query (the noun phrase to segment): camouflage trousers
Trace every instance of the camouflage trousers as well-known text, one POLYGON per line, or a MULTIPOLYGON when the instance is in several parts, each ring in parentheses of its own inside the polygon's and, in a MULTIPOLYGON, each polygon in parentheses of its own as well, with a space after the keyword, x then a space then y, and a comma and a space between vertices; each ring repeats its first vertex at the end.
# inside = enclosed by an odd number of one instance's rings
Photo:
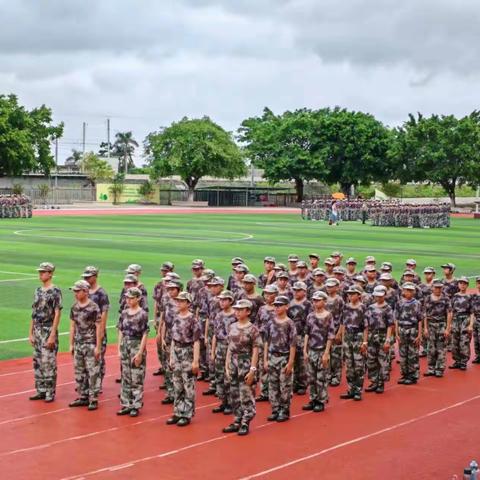
POLYGON ((476 357, 480 359, 480 318, 475 318, 473 328, 474 349, 476 357))
POLYGON ((445 337, 446 324, 442 322, 428 322, 428 353, 427 357, 428 367, 428 372, 433 373, 439 373, 443 374, 445 367, 447 344, 445 337))
POLYGON ((214 330, 213 326, 213 322, 209 322, 209 325, 207 333, 207 338, 205 339, 205 343, 207 363, 207 370, 210 376, 210 386, 215 389, 215 374, 214 376, 215 368, 215 362, 211 360, 212 345, 214 330))
POLYGON ((319 402, 326 403, 328 400, 328 391, 327 387, 329 382, 329 367, 324 367, 322 363, 322 357, 326 349, 310 349, 308 352, 308 367, 307 365, 310 395, 310 400, 314 402, 319 402))
POLYGON ((179 344, 174 342, 172 353, 173 365, 174 410, 174 416, 191 419, 194 415, 195 411, 195 376, 192 371, 193 353, 193 345, 187 345, 179 344))
POLYGON ((33 363, 35 386, 38 393, 46 394, 47 398, 55 396, 57 379, 57 363, 58 341, 58 336, 53 350, 47 349, 46 344, 51 332, 51 326, 34 326, 33 332, 34 342, 33 363))
POLYGON ((289 354, 275 355, 277 354, 268 354, 269 399, 273 412, 277 412, 282 411, 289 412, 291 403, 292 393, 293 374, 287 375, 284 371, 289 359, 289 354))
POLYGON ((200 323, 201 332, 200 345, 200 351, 199 362, 200 372, 208 376, 209 372, 209 365, 210 363, 209 358, 207 355, 207 348, 205 340, 205 335, 204 335, 206 323, 206 316, 200 316, 198 320, 200 323))
POLYGON ((249 372, 251 365, 251 354, 232 354, 229 367, 230 373, 230 391, 232 406, 236 423, 241 424, 248 424, 254 417, 256 413, 254 393, 254 385, 248 386, 245 382, 245 377, 249 372))
POLYGON ((293 381, 293 391, 301 390, 305 390, 307 387, 307 376, 305 363, 304 359, 303 350, 305 335, 297 335, 296 340, 296 352, 294 364, 293 381))
POLYGON ((162 348, 165 357, 164 372, 164 382, 166 389, 167 397, 174 398, 173 375, 173 370, 170 365, 171 347, 171 343, 169 340, 162 348))
POLYGON ((100 362, 95 359, 95 349, 96 345, 92 343, 76 342, 74 345, 74 372, 78 395, 82 399, 88 399, 89 401, 93 401, 97 400, 98 395, 100 388, 100 362))
POLYGON ((139 409, 143 406, 144 384, 146 369, 146 350, 144 353, 141 364, 138 368, 132 363, 135 356, 139 351, 141 343, 141 339, 122 336, 120 347, 121 363, 121 391, 120 396, 121 406, 125 408, 139 409))
POLYGON ((390 350, 385 353, 384 346, 387 341, 386 330, 373 330, 368 332, 367 363, 368 379, 374 384, 378 386, 383 386, 389 371, 390 357, 390 350))
POLYGON ((365 370, 365 359, 360 350, 363 340, 363 332, 355 333, 350 333, 346 332, 344 336, 344 359, 346 367, 346 375, 349 391, 353 393, 357 392, 360 393, 363 387, 365 370))
MULTIPOLYGON (((165 368, 166 359, 165 358, 163 346, 161 340, 159 343, 157 340, 156 345, 157 356, 159 363, 159 365, 164 368, 165 368)), ((154 328, 156 333, 158 330, 159 324, 159 320, 155 320, 154 328)))
POLYGON ((223 404, 227 404, 230 405, 230 386, 225 374, 225 364, 228 344, 225 340, 225 342, 217 342, 216 347, 214 367, 214 383, 216 391, 216 396, 221 400, 223 404))
POLYGON ((108 342, 107 333, 105 330, 102 342, 101 350, 100 355, 101 353, 100 364, 100 377, 99 392, 102 388, 103 382, 106 372, 106 363, 105 358, 108 342))
POLYGON ((418 336, 418 327, 399 327, 399 347, 400 363, 401 377, 411 379, 418 379, 419 375, 419 350, 415 343, 415 341, 418 336))
POLYGON ((452 328, 451 332, 452 340, 452 357, 455 363, 458 363, 459 365, 466 366, 470 358, 470 346, 471 336, 467 330, 469 325, 469 315, 454 315, 452 322, 452 328))
POLYGON ((330 382, 335 380, 339 383, 341 382, 343 361, 343 349, 341 344, 332 343, 331 351, 330 353, 329 374, 330 382))
POLYGON ((268 371, 265 371, 264 364, 264 344, 263 342, 259 349, 258 373, 258 377, 260 381, 260 395, 268 398, 268 386, 269 382, 268 375, 268 371))

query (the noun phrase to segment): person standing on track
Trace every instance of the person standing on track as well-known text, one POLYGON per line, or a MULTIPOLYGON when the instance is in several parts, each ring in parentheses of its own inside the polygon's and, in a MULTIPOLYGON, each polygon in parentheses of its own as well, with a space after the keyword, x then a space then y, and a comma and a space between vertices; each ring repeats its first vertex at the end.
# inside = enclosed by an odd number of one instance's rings
POLYGON ((102 345, 103 329, 101 322, 101 312, 97 304, 89 298, 89 283, 83 280, 77 281, 71 289, 75 296, 75 302, 71 308, 70 318, 71 322, 70 329, 70 352, 73 356, 76 388, 79 397, 68 405, 74 407, 88 406, 88 410, 92 411, 98 409, 98 399, 100 380, 100 362, 102 345))
POLYGON ((29 341, 34 349, 33 358, 33 364, 36 394, 30 397, 30 400, 44 400, 48 403, 53 402, 55 398, 57 377, 58 329, 62 308, 62 294, 60 289, 53 284, 52 280, 55 267, 52 263, 44 262, 37 269, 42 286, 36 289, 32 306, 32 314, 29 335, 29 341))
POLYGON ((336 387, 340 385, 341 381, 343 362, 343 354, 339 331, 341 323, 341 319, 345 303, 342 297, 338 294, 339 286, 338 280, 332 278, 326 281, 327 299, 325 307, 332 315, 335 329, 336 338, 332 344, 330 352, 330 359, 328 367, 329 373, 329 382, 332 387, 336 387))
POLYGON ((480 276, 477 276, 476 279, 477 292, 472 295, 472 313, 474 317, 473 333, 474 339, 474 346, 476 358, 471 363, 480 364, 480 276))
POLYGON ((108 342, 107 335, 107 331, 106 327, 107 323, 108 313, 110 305, 109 298, 105 290, 97 283, 99 271, 95 266, 85 266, 84 272, 81 276, 89 285, 89 298, 99 307, 101 314, 101 327, 103 332, 102 341, 102 345, 100 355, 100 372, 99 393, 102 392, 103 381, 106 371, 106 367, 105 356, 108 342))
POLYGON ((273 284, 276 280, 274 266, 275 268, 276 261, 274 257, 270 256, 266 256, 264 259, 264 272, 258 278, 258 286, 263 289, 267 285, 273 284))

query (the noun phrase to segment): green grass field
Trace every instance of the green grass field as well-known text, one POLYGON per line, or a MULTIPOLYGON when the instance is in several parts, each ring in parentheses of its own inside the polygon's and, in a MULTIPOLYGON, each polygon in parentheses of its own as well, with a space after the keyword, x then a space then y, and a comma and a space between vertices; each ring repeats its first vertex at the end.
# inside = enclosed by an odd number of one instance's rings
MULTIPOLYGON (((295 253, 306 258, 311 251, 318 252, 323 259, 334 250, 341 250, 346 257, 353 255, 361 263, 366 255, 374 254, 378 261, 392 261, 395 277, 399 278, 405 260, 411 257, 416 258, 419 270, 428 265, 438 267, 442 262, 451 261, 457 265, 457 274, 474 275, 480 273, 480 221, 460 218, 453 219, 451 229, 419 230, 371 227, 357 223, 344 223, 337 227, 330 227, 324 223, 303 221, 296 215, 245 215, 201 214, 193 215, 100 216, 94 217, 42 217, 0 221, 0 359, 29 356, 32 350, 26 341, 10 341, 27 336, 33 290, 38 284, 35 268, 42 260, 56 263, 55 283, 62 288, 64 296, 64 310, 59 331, 68 331, 68 316, 73 294, 68 289, 79 276, 85 266, 92 264, 101 268, 100 282, 108 291, 113 306, 108 324, 116 324, 118 295, 121 289, 124 268, 131 263, 140 263, 144 269, 142 278, 150 293, 159 276, 159 267, 164 260, 174 261, 178 274, 186 281, 190 274, 190 261, 195 258, 203 258, 208 266, 226 278, 230 269, 230 261, 233 256, 243 256, 253 273, 260 274, 264 255, 275 255, 278 261, 285 262, 288 254, 295 253)), ((67 335, 61 337, 61 350, 67 347, 67 335)), ((109 341, 115 341, 115 328, 110 328, 109 341)))

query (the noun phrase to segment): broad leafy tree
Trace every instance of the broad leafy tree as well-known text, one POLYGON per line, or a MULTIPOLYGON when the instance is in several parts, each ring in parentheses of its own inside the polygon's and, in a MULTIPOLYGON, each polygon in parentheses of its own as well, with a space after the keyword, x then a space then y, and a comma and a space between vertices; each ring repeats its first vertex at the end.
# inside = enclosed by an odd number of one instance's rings
POLYGON ((86 174, 88 178, 92 185, 94 185, 99 181, 103 180, 108 182, 114 178, 115 174, 110 164, 105 160, 100 158, 92 152, 88 152, 85 156, 81 164, 82 171, 86 174))

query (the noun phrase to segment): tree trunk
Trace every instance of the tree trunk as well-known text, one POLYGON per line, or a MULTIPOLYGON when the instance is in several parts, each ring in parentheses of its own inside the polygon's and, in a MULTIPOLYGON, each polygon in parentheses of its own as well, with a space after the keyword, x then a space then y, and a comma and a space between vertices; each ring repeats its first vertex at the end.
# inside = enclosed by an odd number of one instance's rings
POLYGON ((303 179, 297 178, 295 180, 296 195, 297 197, 297 202, 300 203, 303 201, 304 193, 304 183, 303 179))
POLYGON ((456 178, 450 181, 440 182, 441 185, 447 193, 453 207, 456 207, 456 178))
POLYGON ((342 192, 346 197, 350 197, 351 189, 351 188, 353 184, 352 182, 347 182, 343 183, 340 183, 340 187, 342 192))
POLYGON ((194 201, 194 194, 195 188, 199 180, 199 178, 194 177, 190 177, 184 180, 188 187, 188 201, 190 202, 194 201))
POLYGON ((194 200, 194 189, 189 189, 188 192, 188 200, 189 202, 193 202, 194 200))

